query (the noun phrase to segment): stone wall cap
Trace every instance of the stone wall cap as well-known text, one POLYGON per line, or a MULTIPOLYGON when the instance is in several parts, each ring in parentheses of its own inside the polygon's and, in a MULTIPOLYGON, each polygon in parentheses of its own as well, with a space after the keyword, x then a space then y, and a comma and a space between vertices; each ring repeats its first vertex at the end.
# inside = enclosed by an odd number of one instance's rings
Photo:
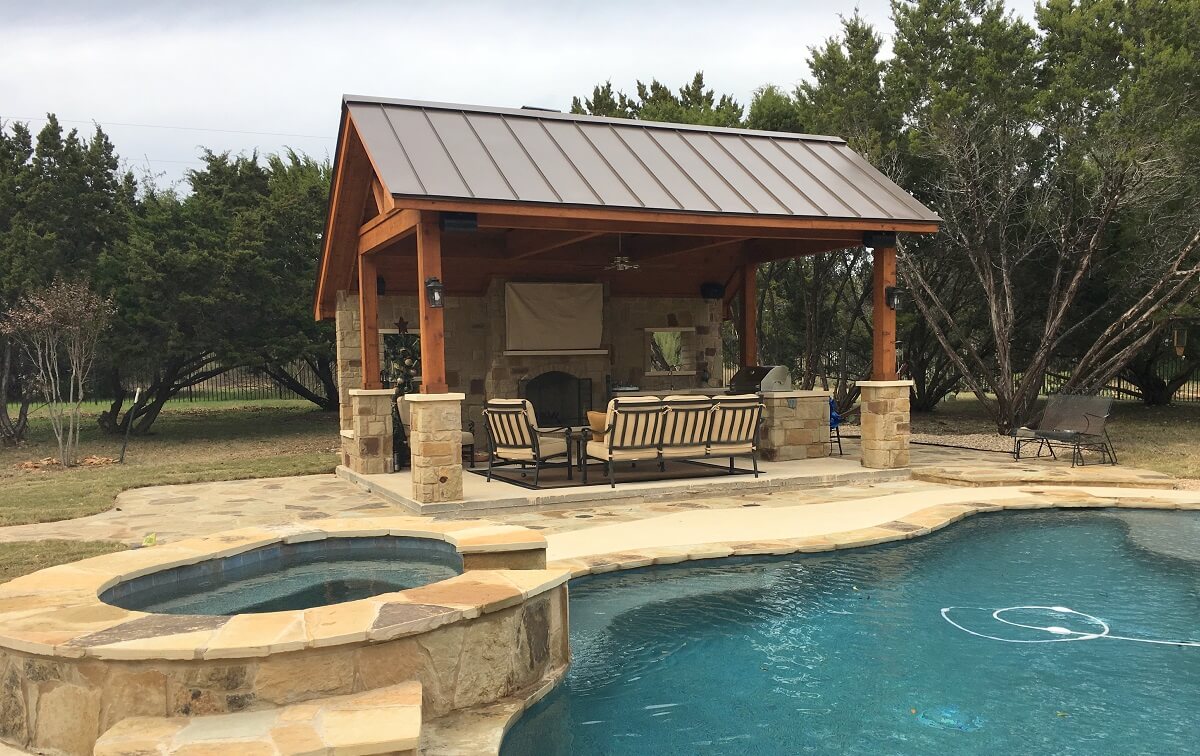
POLYGON ((911 387, 915 386, 915 381, 911 380, 879 381, 868 380, 856 382, 856 386, 862 388, 878 388, 901 387, 911 387))
POLYGON ((394 389, 349 389, 348 392, 350 396, 388 396, 394 393, 394 389))
POLYGON ((342 429, 344 430, 340 430, 340 435, 344 438, 351 439, 355 439, 355 432, 352 430, 342 429))
POLYGON ((416 394, 408 394, 404 395, 404 400, 410 402, 424 402, 451 401, 460 402, 465 400, 466 396, 464 393, 442 393, 430 394, 418 393, 416 394))
POLYGON ((0 585, 0 649, 49 657, 121 660, 205 660, 267 656, 309 648, 392 640, 495 611, 556 588, 571 576, 568 570, 473 569, 437 582, 359 600, 276 613, 275 622, 260 623, 258 614, 192 617, 127 610, 101 601, 101 594, 114 585, 173 568, 226 558, 267 546, 344 538, 401 537, 445 541, 461 554, 501 553, 511 551, 546 550, 545 536, 533 529, 484 521, 435 521, 417 516, 395 516, 337 518, 267 526, 251 526, 139 549, 116 552, 44 569, 0 585), (399 616, 385 606, 423 604, 418 616, 399 616), (281 634, 279 627, 303 628, 298 635, 281 634))
POLYGON ((826 390, 792 390, 788 391, 782 391, 760 392, 760 396, 766 399, 779 398, 827 398, 831 396, 831 392, 826 390))

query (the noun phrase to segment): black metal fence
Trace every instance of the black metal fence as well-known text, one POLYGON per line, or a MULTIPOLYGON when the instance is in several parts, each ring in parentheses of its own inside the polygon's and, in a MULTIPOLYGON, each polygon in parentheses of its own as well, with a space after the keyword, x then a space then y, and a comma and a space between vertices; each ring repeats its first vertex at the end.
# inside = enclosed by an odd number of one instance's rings
MULTIPOLYGON (((188 387, 172 398, 172 402, 240 401, 300 399, 304 398, 290 389, 279 385, 260 369, 244 366, 237 366, 193 386, 188 387)), ((325 392, 322 382, 316 373, 306 362, 296 362, 286 366, 287 371, 301 384, 319 396, 325 392)), ((112 389, 98 386, 88 396, 101 401, 111 399, 112 389)), ((210 363, 201 370, 206 371, 220 367, 220 363, 210 363)))

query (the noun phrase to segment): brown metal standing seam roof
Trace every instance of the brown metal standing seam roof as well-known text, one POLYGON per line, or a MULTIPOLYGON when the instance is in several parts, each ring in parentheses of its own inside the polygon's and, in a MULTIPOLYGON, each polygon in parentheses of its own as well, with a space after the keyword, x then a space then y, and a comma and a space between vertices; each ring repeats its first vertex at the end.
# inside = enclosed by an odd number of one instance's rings
POLYGON ((843 140, 832 137, 590 117, 535 110, 518 110, 348 96, 343 99, 382 181, 394 196, 479 201, 562 204, 587 207, 701 213, 899 221, 935 222, 941 219, 850 149, 843 140))

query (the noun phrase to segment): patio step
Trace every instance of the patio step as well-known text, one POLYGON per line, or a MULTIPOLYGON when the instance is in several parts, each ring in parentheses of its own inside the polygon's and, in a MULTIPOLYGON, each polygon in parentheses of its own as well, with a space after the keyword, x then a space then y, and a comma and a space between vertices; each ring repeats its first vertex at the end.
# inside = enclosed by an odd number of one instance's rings
POLYGON ((414 681, 361 693, 313 700, 278 708, 194 717, 133 717, 118 722, 97 741, 94 752, 95 756, 143 756, 147 754, 251 754, 264 753, 294 756, 305 754, 393 754, 412 756, 418 753, 421 730, 421 684, 414 681))

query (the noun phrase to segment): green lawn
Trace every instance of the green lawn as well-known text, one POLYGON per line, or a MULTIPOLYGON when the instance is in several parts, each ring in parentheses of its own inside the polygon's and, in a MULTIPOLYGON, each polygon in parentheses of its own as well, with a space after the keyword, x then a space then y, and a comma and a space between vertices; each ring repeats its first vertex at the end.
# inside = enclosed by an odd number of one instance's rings
MULTIPOLYGON (((58 455, 48 422, 39 414, 33 418, 27 442, 19 447, 0 447, 0 526, 74 518, 107 510, 121 490, 152 485, 331 472, 336 464, 339 437, 336 414, 317 411, 308 401, 277 400, 248 403, 228 402, 177 403, 165 409, 147 436, 131 438, 125 464, 78 467, 66 470, 54 465, 35 470, 23 469, 22 464, 58 455)), ((121 439, 101 433, 94 422, 99 406, 90 406, 82 427, 80 456, 119 457, 121 439)))
MULTIPOLYGON (((1114 403, 1113 417, 1109 420, 1108 429, 1121 464, 1158 471, 1182 478, 1200 478, 1200 403, 1181 403, 1164 407, 1149 407, 1139 402, 1119 401, 1114 403)), ((912 413, 912 425, 914 432, 944 435, 995 432, 995 426, 988 418, 979 402, 970 394, 960 394, 957 399, 941 403, 932 413, 912 413)))
POLYGON ((87 541, 43 540, 0 544, 0 583, 16 577, 49 567, 124 549, 124 544, 107 541, 87 541))

